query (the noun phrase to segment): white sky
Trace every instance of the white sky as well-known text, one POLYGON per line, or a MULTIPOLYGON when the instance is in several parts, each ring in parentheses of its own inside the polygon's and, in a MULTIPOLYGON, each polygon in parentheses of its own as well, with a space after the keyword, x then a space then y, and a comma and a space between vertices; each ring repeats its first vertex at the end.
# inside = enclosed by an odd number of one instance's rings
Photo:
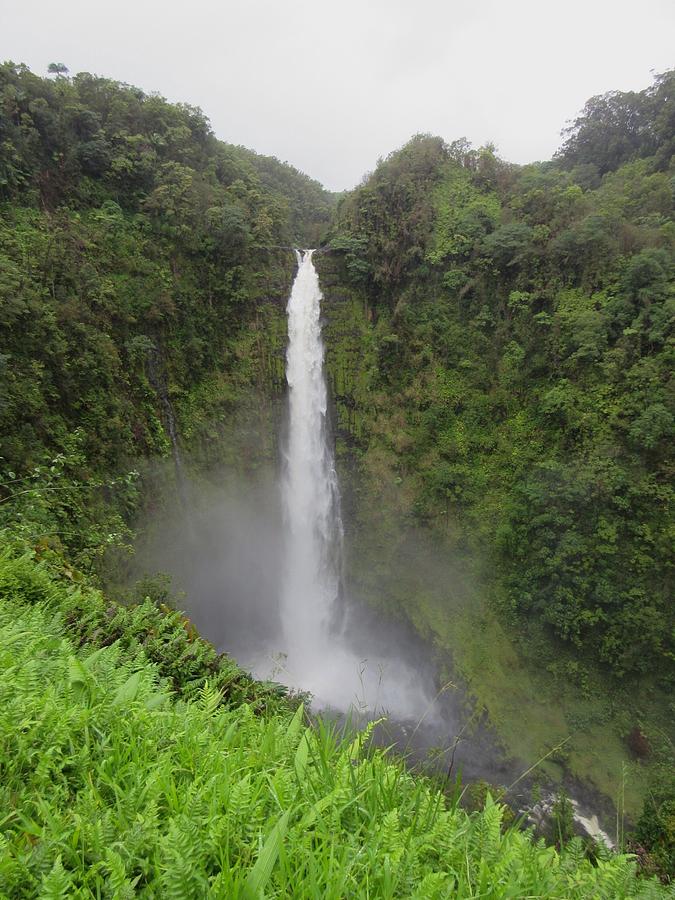
POLYGON ((44 74, 50 61, 64 62, 72 72, 85 71, 121 80, 203 108, 218 137, 288 161, 335 190, 350 188, 382 157, 420 131, 438 134, 449 140, 464 136, 477 145, 493 140, 503 158, 521 163, 550 157, 559 144, 559 131, 591 95, 611 90, 640 90, 652 82, 650 70, 661 71, 675 66, 675 2, 667 0, 444 0, 229 0, 0 0, 0 59, 26 63, 36 74, 44 74))

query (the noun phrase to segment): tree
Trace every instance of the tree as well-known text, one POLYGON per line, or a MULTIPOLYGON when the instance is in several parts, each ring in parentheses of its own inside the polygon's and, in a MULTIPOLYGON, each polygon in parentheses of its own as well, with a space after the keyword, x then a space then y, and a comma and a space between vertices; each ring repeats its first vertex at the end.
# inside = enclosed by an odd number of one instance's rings
POLYGON ((55 75, 58 77, 65 77, 68 75, 69 71, 68 67, 65 64, 52 62, 48 67, 48 73, 55 75))
POLYGON ((593 97, 587 102, 582 112, 563 132, 565 140, 557 155, 564 167, 572 168, 591 164, 597 166, 600 175, 616 170, 622 164, 633 159, 655 155, 656 168, 667 168, 673 148, 672 127, 675 120, 675 72, 671 70, 655 76, 654 84, 641 92, 627 92, 613 91, 593 97))

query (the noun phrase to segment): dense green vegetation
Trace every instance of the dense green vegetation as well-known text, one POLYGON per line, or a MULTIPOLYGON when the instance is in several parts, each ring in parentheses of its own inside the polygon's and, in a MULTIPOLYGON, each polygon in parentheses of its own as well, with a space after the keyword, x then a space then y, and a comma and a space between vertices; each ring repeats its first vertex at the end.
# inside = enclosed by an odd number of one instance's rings
POLYGON ((675 148, 675 107, 673 103, 673 71, 668 71, 655 77, 653 85, 640 93, 615 91, 590 98, 580 115, 564 130, 565 141, 557 156, 564 168, 576 168, 577 178, 596 181, 598 177, 617 169, 626 162, 642 158, 652 158, 656 169, 668 171, 675 148))
POLYGON ((158 515, 150 460, 172 455, 201 472, 225 463, 244 473, 276 455, 277 413, 283 390, 284 303, 292 275, 291 243, 317 245, 330 227, 328 253, 317 256, 326 292, 327 340, 355 575, 444 650, 463 642, 464 662, 494 679, 482 698, 496 721, 499 708, 531 741, 526 747, 503 728, 507 750, 532 762, 575 728, 584 739, 546 764, 593 777, 604 791, 625 762, 615 749, 629 732, 636 803, 647 797, 633 843, 645 872, 673 873, 672 739, 675 633, 672 604, 673 256, 674 73, 663 74, 647 92, 594 97, 569 130, 555 161, 517 168, 499 159, 493 150, 421 135, 392 155, 334 211, 334 198, 293 167, 217 140, 201 112, 86 73, 47 81, 10 62, 0 67, 0 542, 0 752, 0 894, 4 896, 308 896, 663 896, 654 883, 635 879, 633 862, 618 856, 589 861, 576 840, 558 853, 515 828, 500 828, 500 806, 470 814, 356 737, 342 743, 331 729, 304 719, 296 701, 252 680, 197 637, 187 619, 163 605, 156 585, 141 586, 135 605, 119 606, 92 587, 108 548, 131 543, 140 508, 158 515), (576 692, 571 714, 551 701, 550 683, 531 680, 531 669, 576 692), (430 552, 409 537, 421 528, 432 537, 430 552), (522 726, 525 706, 546 738, 522 726), (611 757, 599 778, 592 755, 611 757), (481 603, 465 585, 480 584, 481 603))
POLYGON ((633 860, 601 851, 591 864, 579 839, 571 839, 561 854, 514 827, 501 828, 503 809, 488 797, 483 810, 469 815, 431 784, 368 746, 367 733, 343 741, 327 726, 306 721, 302 710, 215 658, 174 614, 165 615, 148 600, 136 609, 120 610, 85 584, 73 585, 53 553, 43 563, 15 549, 0 556, 0 706, 0 793, 3 815, 0 825, 0 892, 7 897, 293 897, 298 898, 496 896, 644 898, 670 895, 656 880, 637 879, 633 860))
POLYGON ((668 73, 641 95, 612 95, 591 101, 571 131, 557 162, 518 167, 502 162, 489 147, 477 152, 461 141, 449 146, 440 139, 420 135, 381 164, 369 180, 341 202, 331 246, 343 254, 344 277, 361 293, 373 323, 369 331, 369 367, 345 400, 359 421, 360 435, 349 434, 367 460, 388 452, 397 475, 412 497, 410 516, 452 533, 456 548, 489 554, 494 603, 538 645, 542 629, 575 648, 579 659, 599 659, 617 676, 648 675, 672 687, 675 670, 675 623, 672 601, 673 535, 673 316, 675 312, 672 138, 675 75, 668 73), (630 102, 636 139, 612 140, 607 120, 630 102))
MULTIPOLYGON (((292 272, 289 243, 310 241, 330 216, 331 198, 319 185, 290 167, 216 140, 201 112, 86 73, 52 81, 36 77, 23 66, 0 66, 0 375, 0 483, 27 488, 55 464, 74 480, 90 483, 103 473, 126 472, 125 459, 169 453, 174 416, 181 418, 180 437, 205 453, 215 424, 223 419, 255 380, 283 377, 264 351, 269 302, 286 296, 292 272)), ((133 489, 113 490, 108 482, 107 494, 80 486, 81 503, 71 491, 52 517, 25 504, 37 494, 21 494, 20 508, 4 506, 5 519, 39 521, 41 528, 30 533, 59 540, 87 564, 108 534, 119 534, 118 521, 99 527, 110 515, 111 494, 117 496, 116 511, 127 517, 134 504, 133 489)))
POLYGON ((503 162, 490 147, 474 150, 466 143, 420 135, 384 161, 363 185, 341 201, 330 242, 333 251, 318 258, 327 299, 329 368, 336 402, 343 480, 348 489, 352 575, 361 594, 406 616, 455 663, 479 707, 487 709, 509 753, 534 760, 564 740, 564 751, 542 765, 553 780, 570 773, 589 780, 637 819, 646 796, 640 833, 672 872, 673 724, 672 488, 673 370, 673 73, 665 73, 644 93, 593 98, 569 131, 555 161, 518 168, 503 162), (433 536, 431 543, 418 540, 420 526, 433 536))

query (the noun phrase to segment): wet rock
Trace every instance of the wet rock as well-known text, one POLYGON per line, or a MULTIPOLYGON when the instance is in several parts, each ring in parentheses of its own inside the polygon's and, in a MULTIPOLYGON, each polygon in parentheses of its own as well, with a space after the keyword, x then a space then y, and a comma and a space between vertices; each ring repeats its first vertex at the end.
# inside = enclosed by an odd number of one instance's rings
POLYGON ((647 738, 638 726, 635 726, 627 736, 626 742, 631 752, 636 759, 647 759, 651 754, 651 747, 647 738))

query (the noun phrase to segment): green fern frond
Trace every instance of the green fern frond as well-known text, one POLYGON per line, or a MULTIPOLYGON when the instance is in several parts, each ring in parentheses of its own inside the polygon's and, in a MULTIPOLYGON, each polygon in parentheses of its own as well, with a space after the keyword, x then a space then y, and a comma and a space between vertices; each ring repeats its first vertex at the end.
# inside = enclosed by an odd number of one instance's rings
POLYGON ((60 900, 69 896, 73 887, 73 882, 71 876, 64 870, 60 854, 56 859, 48 875, 43 878, 40 891, 40 896, 41 900, 60 900))

